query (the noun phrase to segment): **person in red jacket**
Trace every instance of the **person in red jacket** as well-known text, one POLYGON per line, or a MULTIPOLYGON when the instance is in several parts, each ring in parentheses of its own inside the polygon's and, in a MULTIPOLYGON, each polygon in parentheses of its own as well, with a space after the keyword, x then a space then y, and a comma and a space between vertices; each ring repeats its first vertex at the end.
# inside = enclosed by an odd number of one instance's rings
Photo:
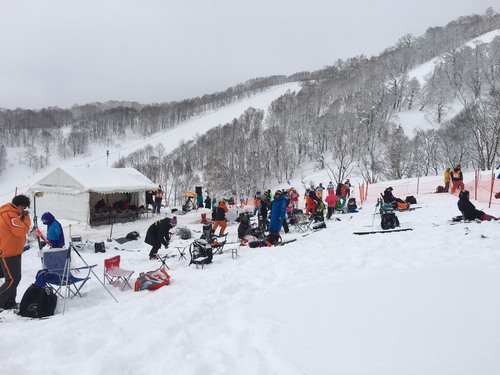
POLYGON ((334 190, 332 189, 331 189, 328 194, 328 195, 325 200, 327 204, 327 219, 330 219, 335 210, 336 205, 339 200, 340 202, 340 198, 336 195, 334 190))
POLYGON ((26 236, 29 231, 31 224, 28 209, 30 205, 30 198, 24 195, 18 195, 11 200, 13 201, 0 207, 0 265, 4 274, 5 280, 4 284, 0 288, 0 309, 10 309, 17 308, 16 298, 17 294, 17 288, 21 279, 21 258, 26 240, 26 236))
POLYGON ((292 204, 293 209, 298 209, 299 194, 296 190, 296 189, 292 187, 289 195, 290 199, 290 203, 292 204))

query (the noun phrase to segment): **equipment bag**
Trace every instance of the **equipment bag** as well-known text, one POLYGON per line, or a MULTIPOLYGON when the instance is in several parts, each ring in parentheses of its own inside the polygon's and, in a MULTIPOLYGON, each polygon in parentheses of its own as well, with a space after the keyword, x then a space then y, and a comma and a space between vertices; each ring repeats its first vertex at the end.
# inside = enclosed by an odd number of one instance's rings
POLYGON ((103 242, 98 242, 94 244, 95 249, 95 253, 105 253, 106 251, 105 243, 103 242))
POLYGON ((169 274, 162 268, 156 270, 143 273, 140 273, 135 283, 134 287, 134 291, 149 290, 155 290, 169 284, 170 278, 169 274))
POLYGON ((445 187, 440 185, 440 186, 437 187, 435 192, 438 193, 442 193, 446 192, 445 187))
POLYGON ((54 315, 57 302, 57 296, 55 295, 50 287, 41 287, 32 283, 25 292, 20 303, 19 315, 32 318, 42 318, 54 315))
POLYGON ((417 204, 417 201, 415 197, 413 196, 407 196, 405 200, 406 203, 413 204, 417 204))
POLYGON ((382 213, 381 223, 381 227, 385 230, 389 229, 393 229, 400 226, 398 225, 400 225, 399 221, 397 217, 394 213, 384 213, 383 215, 382 213))
POLYGON ((198 258, 206 258, 204 262, 205 264, 209 264, 212 262, 213 256, 213 250, 210 244, 206 243, 206 241, 195 240, 192 244, 191 255, 191 259, 190 264, 195 263, 192 261, 194 261, 198 258))
POLYGON ((136 231, 131 231, 133 232, 129 232, 126 236, 127 239, 132 240, 138 240, 136 239, 140 237, 140 234, 136 231))

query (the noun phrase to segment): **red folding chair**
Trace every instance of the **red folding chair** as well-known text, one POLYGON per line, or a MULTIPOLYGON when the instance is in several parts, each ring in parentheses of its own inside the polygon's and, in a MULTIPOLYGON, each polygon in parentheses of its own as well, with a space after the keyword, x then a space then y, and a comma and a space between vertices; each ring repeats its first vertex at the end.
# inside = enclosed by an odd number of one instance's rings
POLYGON ((132 275, 135 271, 126 270, 121 268, 120 265, 121 258, 119 254, 115 256, 104 260, 104 282, 107 280, 109 284, 116 286, 121 286, 122 292, 127 285, 131 289, 133 289, 129 282, 132 275))

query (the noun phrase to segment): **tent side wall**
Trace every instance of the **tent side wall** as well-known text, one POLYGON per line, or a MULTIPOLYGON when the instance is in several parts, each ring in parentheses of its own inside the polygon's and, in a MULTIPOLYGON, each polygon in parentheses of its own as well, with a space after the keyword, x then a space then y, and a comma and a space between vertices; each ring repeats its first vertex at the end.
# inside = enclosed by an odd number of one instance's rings
POLYGON ((82 193, 74 195, 50 193, 45 192, 43 197, 36 198, 36 202, 37 216, 40 217, 45 212, 50 212, 57 218, 55 219, 61 218, 83 222, 83 223, 87 222, 89 213, 89 193, 82 193))

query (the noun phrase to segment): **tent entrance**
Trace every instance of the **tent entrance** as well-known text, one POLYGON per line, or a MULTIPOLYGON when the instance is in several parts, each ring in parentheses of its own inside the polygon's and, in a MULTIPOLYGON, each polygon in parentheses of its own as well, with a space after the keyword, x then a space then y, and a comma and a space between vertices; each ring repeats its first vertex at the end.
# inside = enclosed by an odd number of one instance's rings
POLYGON ((91 192, 89 197, 90 213, 90 226, 109 225, 115 223, 123 223, 137 220, 145 216, 147 217, 148 211, 145 209, 143 200, 144 192, 107 193, 103 193, 91 192))

